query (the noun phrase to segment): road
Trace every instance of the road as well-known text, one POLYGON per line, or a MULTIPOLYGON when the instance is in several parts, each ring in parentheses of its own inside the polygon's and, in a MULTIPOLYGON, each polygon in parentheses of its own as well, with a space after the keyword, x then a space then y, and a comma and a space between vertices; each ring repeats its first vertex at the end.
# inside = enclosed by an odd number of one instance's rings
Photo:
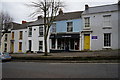
POLYGON ((3 78, 118 78, 118 63, 47 63, 31 62, 7 62, 2 64, 2 74, 3 78))

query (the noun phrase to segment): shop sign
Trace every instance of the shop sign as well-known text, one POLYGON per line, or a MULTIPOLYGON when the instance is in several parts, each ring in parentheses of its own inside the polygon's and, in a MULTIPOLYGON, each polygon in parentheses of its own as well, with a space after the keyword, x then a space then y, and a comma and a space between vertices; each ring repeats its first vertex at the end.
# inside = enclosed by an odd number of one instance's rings
POLYGON ((98 37, 96 36, 92 36, 92 39, 98 39, 98 37))

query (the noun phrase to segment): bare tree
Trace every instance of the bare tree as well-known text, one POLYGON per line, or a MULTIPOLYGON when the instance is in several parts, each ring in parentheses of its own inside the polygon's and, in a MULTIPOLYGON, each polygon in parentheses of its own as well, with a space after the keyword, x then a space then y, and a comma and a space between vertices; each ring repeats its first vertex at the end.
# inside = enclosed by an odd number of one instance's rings
POLYGON ((5 30, 6 32, 9 25, 7 24, 13 21, 13 18, 6 12, 7 13, 3 12, 0 12, 0 47, 1 45, 1 41, 3 34, 4 36, 4 32, 5 30))
POLYGON ((47 41, 48 35, 50 28, 53 23, 58 12, 61 7, 64 7, 63 2, 62 2, 59 0, 38 0, 38 2, 32 2, 31 5, 32 6, 37 9, 35 11, 32 15, 39 15, 37 14, 43 15, 44 19, 44 40, 45 50, 45 54, 43 55, 47 56, 48 54, 47 45, 47 41))

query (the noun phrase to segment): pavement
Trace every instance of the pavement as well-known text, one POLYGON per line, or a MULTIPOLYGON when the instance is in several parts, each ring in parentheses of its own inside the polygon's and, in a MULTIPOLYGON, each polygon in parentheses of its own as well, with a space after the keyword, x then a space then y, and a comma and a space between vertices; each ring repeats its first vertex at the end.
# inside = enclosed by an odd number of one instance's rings
POLYGON ((36 53, 38 54, 34 53, 31 53, 27 54, 29 53, 19 54, 11 54, 12 58, 12 61, 15 62, 39 62, 48 63, 52 62, 57 63, 55 62, 60 63, 118 63, 119 55, 119 51, 117 50, 111 50, 107 51, 97 51, 81 52, 69 52, 55 53, 51 53, 47 54, 50 56, 44 56, 43 57, 44 53, 36 53))
MULTIPOLYGON (((53 57, 79 57, 77 56, 84 57, 90 57, 103 56, 109 56, 107 57, 112 56, 119 56, 119 50, 110 50, 106 51, 98 51, 84 52, 69 52, 55 53, 49 53, 47 54, 53 57)), ((21 54, 17 53, 15 54, 11 54, 11 56, 42 56, 45 54, 43 53, 27 53, 21 54)))

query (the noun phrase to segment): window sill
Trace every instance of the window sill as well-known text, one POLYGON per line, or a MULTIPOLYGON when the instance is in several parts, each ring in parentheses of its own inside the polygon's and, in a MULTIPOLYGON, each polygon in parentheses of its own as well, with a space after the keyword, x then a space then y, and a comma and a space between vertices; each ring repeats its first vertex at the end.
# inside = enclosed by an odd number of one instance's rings
POLYGON ((112 27, 110 26, 106 26, 101 29, 112 29, 112 27))
POLYGON ((92 28, 88 27, 84 27, 83 29, 86 30, 90 30, 92 28))
POLYGON ((103 50, 107 50, 112 48, 111 47, 103 47, 103 50))

